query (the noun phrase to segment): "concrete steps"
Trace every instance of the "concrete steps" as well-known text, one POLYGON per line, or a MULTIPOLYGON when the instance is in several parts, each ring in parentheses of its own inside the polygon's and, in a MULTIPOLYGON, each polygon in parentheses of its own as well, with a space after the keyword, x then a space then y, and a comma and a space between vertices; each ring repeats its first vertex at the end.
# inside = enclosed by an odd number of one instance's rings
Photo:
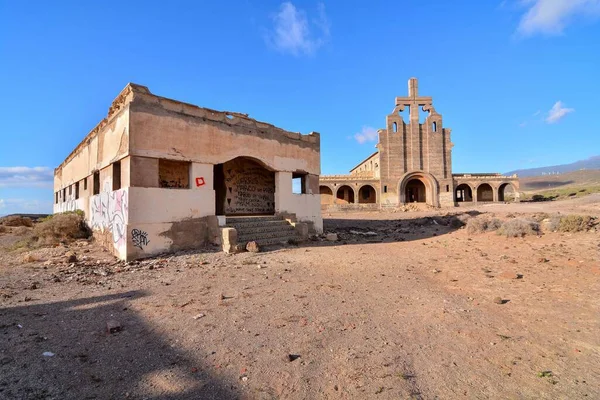
POLYGON ((253 241, 257 242, 261 246, 265 246, 282 244, 286 244, 291 240, 296 240, 298 239, 295 227, 281 217, 275 216, 250 216, 246 217, 226 217, 226 226, 235 228, 237 232, 237 240, 238 246, 244 247, 248 242, 253 241))

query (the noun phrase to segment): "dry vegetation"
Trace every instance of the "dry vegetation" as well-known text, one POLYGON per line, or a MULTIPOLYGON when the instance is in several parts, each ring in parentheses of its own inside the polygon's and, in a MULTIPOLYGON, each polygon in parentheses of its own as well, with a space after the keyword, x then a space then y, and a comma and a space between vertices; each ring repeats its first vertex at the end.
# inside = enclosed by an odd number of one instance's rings
POLYGON ((51 215, 35 223, 29 218, 17 216, 11 216, 0 219, 0 234, 10 234, 19 238, 12 247, 14 248, 35 248, 47 246, 52 246, 62 243, 69 243, 79 239, 90 238, 91 232, 85 222, 84 215, 82 212, 66 212, 57 214, 51 215))

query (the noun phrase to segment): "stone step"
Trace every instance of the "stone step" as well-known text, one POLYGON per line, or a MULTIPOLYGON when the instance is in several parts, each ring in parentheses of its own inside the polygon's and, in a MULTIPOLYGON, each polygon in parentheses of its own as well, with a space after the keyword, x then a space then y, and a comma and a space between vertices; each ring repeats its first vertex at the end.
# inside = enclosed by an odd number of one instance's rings
MULTIPOLYGON (((281 245, 288 244, 290 240, 297 240, 296 234, 292 236, 284 236, 273 238, 268 239, 254 240, 260 247, 277 245, 281 245)), ((244 248, 249 241, 238 241, 238 246, 244 248)))
POLYGON ((296 237, 296 233, 294 227, 290 226, 288 227, 291 228, 286 231, 276 231, 256 233, 246 233, 242 232, 242 233, 238 232, 238 242, 249 241, 258 241, 264 239, 269 239, 281 237, 296 237))
POLYGON ((252 221, 231 223, 227 223, 226 226, 236 228, 237 230, 241 230, 253 228, 265 228, 269 229, 271 227, 275 229, 280 226, 289 226, 288 222, 284 220, 279 220, 277 221, 252 221))
POLYGON ((239 235, 259 233, 268 232, 284 232, 288 231, 294 227, 288 223, 284 222, 280 224, 266 224, 251 226, 233 226, 237 231, 239 235))
POLYGON ((246 223, 263 221, 283 221, 283 218, 280 216, 268 215, 270 216, 248 216, 230 217, 226 217, 226 224, 231 225, 241 223, 246 223))

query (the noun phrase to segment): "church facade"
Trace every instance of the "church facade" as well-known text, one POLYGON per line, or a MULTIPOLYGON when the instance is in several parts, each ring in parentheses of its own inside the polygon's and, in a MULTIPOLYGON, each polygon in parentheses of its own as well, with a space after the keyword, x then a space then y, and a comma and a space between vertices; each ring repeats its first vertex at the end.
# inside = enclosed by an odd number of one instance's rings
POLYGON ((378 130, 379 140, 375 152, 351 170, 349 175, 320 175, 319 186, 322 208, 327 209, 375 209, 396 208, 406 204, 421 203, 436 207, 445 206, 456 206, 462 203, 519 201, 519 184, 517 176, 506 176, 496 173, 452 174, 452 153, 451 130, 443 125, 442 115, 435 111, 431 97, 419 96, 417 78, 411 78, 408 83, 408 97, 396 97, 394 110, 386 118, 386 128, 378 130), (419 109, 428 114, 422 123, 419 118, 419 109))

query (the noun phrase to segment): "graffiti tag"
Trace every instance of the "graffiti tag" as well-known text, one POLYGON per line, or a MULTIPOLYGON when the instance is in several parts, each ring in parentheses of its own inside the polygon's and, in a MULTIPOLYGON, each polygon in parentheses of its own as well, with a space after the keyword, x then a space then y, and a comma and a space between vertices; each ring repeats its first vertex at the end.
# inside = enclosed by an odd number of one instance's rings
POLYGON ((196 177, 195 182, 196 182, 196 186, 199 187, 205 185, 205 182, 204 177, 196 177))
POLYGON ((143 250, 143 246, 147 246, 148 245, 150 241, 149 241, 147 232, 139 230, 140 229, 132 229, 131 234, 132 238, 132 242, 134 246, 139 248, 139 249, 143 250))

